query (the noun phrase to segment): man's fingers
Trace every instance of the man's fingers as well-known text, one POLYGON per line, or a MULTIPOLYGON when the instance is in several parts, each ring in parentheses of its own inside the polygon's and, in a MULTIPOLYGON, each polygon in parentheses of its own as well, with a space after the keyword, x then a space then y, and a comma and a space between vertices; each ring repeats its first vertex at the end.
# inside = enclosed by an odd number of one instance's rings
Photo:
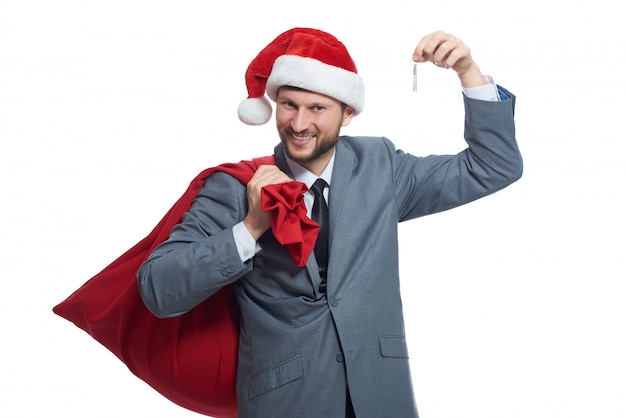
POLYGON ((276 166, 272 165, 264 165, 259 167, 251 179, 248 184, 248 188, 255 189, 259 191, 263 187, 270 184, 277 184, 286 183, 292 180, 283 172, 276 166))
POLYGON ((430 61, 435 65, 442 68, 452 68, 458 72, 463 72, 470 66, 472 61, 469 47, 463 43, 463 41, 450 34, 441 31, 437 31, 425 36, 419 43, 414 52, 413 59, 417 62, 425 62, 430 61))

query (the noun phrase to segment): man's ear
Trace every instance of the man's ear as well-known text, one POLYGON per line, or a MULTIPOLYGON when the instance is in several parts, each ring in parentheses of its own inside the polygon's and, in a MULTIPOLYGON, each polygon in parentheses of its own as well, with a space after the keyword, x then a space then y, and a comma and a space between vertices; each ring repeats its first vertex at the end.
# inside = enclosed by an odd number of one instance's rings
POLYGON ((340 126, 344 127, 350 124, 350 123, 356 114, 355 110, 351 107, 347 106, 343 113, 342 120, 342 125, 340 126))

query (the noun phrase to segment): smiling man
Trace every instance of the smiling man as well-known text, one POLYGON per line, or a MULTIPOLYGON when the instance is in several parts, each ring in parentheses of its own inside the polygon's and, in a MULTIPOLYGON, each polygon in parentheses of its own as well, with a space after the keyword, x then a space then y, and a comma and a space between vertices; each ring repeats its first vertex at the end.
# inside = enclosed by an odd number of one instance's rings
POLYGON ((461 83, 466 112, 465 137, 468 147, 455 155, 419 157, 397 150, 388 138, 340 136, 340 130, 364 109, 364 84, 345 46, 330 34, 315 29, 295 28, 276 37, 251 63, 245 75, 249 97, 239 107, 240 120, 251 125, 267 123, 273 110, 265 95, 275 102, 277 130, 281 140, 274 150, 275 165, 261 165, 246 186, 225 172, 211 175, 180 223, 173 229, 168 240, 155 249, 137 274, 142 300, 155 315, 163 317, 181 316, 226 286, 233 285, 241 315, 237 377, 238 416, 242 417, 269 418, 417 417, 409 365, 399 280, 397 223, 453 208, 500 190, 517 180, 522 174, 522 161, 515 138, 513 95, 482 74, 463 41, 445 32, 431 33, 418 42, 412 54, 415 62, 430 62, 456 73, 461 83), (316 248, 302 267, 294 262, 286 248, 278 242, 271 227, 273 214, 260 208, 263 187, 295 181, 308 185, 304 200, 310 214, 321 226, 316 248))

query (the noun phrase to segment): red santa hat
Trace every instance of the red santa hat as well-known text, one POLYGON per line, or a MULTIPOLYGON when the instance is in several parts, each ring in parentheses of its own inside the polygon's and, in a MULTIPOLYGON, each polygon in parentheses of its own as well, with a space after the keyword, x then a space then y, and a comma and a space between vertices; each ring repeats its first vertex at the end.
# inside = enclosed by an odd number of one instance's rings
POLYGON ((241 121, 250 125, 260 125, 268 122, 272 114, 272 108, 264 93, 275 103, 279 87, 288 86, 300 88, 332 97, 352 107, 358 115, 364 108, 364 84, 362 79, 357 73, 357 69, 345 46, 333 36, 317 29, 295 28, 281 34, 262 50, 250 64, 245 75, 245 79, 249 97, 240 103, 238 110, 238 115, 241 121))

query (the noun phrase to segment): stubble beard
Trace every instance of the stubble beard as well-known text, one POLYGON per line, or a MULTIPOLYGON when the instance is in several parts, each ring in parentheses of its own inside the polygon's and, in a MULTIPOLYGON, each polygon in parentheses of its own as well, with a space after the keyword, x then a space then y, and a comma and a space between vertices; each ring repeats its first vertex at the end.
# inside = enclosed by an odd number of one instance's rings
POLYGON ((284 147, 285 152, 288 158, 301 165, 309 164, 319 159, 333 149, 339 141, 340 126, 332 134, 326 135, 320 135, 317 133, 316 145, 310 155, 300 156, 295 155, 291 152, 287 138, 292 132, 291 130, 279 130, 279 135, 284 147))

